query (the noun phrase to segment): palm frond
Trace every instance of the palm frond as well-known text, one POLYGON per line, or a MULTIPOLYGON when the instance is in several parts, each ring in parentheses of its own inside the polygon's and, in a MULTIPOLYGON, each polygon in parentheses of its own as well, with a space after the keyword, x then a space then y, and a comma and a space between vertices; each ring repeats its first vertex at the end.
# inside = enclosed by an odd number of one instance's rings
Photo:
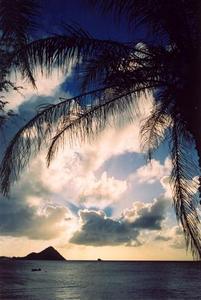
POLYGON ((41 67, 41 71, 49 75, 55 66, 64 72, 68 71, 69 66, 73 66, 77 68, 76 70, 81 80, 84 74, 81 92, 86 92, 87 86, 91 88, 91 82, 95 83, 97 78, 104 83, 104 78, 101 78, 100 75, 111 73, 111 67, 117 70, 119 63, 125 70, 125 62, 129 63, 141 65, 151 61, 151 57, 155 54, 150 52, 149 48, 142 44, 124 43, 108 40, 100 40, 93 37, 87 32, 76 25, 67 25, 63 26, 64 33, 61 35, 57 35, 35 41, 22 48, 15 52, 13 57, 16 61, 17 68, 23 73, 30 75, 39 66, 41 67), (27 72, 27 66, 29 66, 29 72, 27 72))
POLYGON ((16 0, 12 1, 12 8, 11 6, 11 2, 7 0, 0 0, 0 21, 1 35, 2 33, 1 39, 6 45, 11 46, 19 46, 27 43, 28 34, 32 30, 36 29, 37 26, 35 20, 34 22, 34 18, 38 13, 39 6, 36 0, 16 0))
POLYGON ((183 124, 176 120, 173 125, 172 132, 171 155, 173 167, 171 175, 171 182, 173 189, 173 197, 176 214, 178 220, 182 225, 186 241, 187 249, 190 248, 195 258, 201 259, 201 246, 200 223, 198 215, 196 209, 197 204, 196 195, 198 187, 198 183, 193 179, 195 175, 195 171, 197 168, 196 163, 195 163, 189 150, 189 146, 192 145, 192 138, 185 129, 183 124))
POLYGON ((55 129, 54 127, 57 123, 61 124, 65 116, 69 114, 73 104, 78 102, 81 106, 85 104, 85 99, 87 96, 88 101, 92 101, 92 97, 99 96, 97 95, 103 91, 101 90, 97 90, 82 95, 65 100, 54 105, 50 105, 42 107, 39 111, 37 115, 21 128, 10 142, 5 153, 1 166, 1 184, 3 193, 6 194, 9 190, 11 182, 16 180, 19 176, 20 171, 24 169, 28 162, 33 152, 38 152, 43 144, 44 144, 51 138, 53 133, 55 129))
POLYGON ((25 47, 29 41, 29 37, 32 30, 35 30, 37 26, 34 18, 38 13, 39 8, 38 3, 34 0, 16 0, 12 1, 12 8, 11 6, 11 2, 6 0, 0 0, 0 33, 1 31, 0 44, 4 50, 3 61, 6 61, 6 67, 7 73, 10 73, 10 70, 17 66, 20 70, 21 74, 25 77, 29 79, 33 86, 35 87, 35 81, 32 72, 31 67, 29 63, 26 51, 21 51, 21 54, 17 62, 14 54, 25 47))
MULTIPOLYGON (((7 195, 11 183, 19 177, 20 172, 27 164, 32 154, 38 152, 44 143, 50 145, 47 157, 48 165, 60 147, 67 141, 71 143, 77 141, 81 142, 92 139, 111 122, 115 123, 126 119, 133 120, 133 107, 140 95, 148 89, 155 88, 155 105, 151 114, 142 127, 142 144, 150 159, 153 152, 166 137, 166 129, 171 135, 171 154, 173 166, 171 181, 173 188, 173 197, 176 214, 183 227, 187 246, 197 258, 201 259, 201 240, 199 228, 199 220, 196 209, 196 194, 198 186, 193 179, 196 168, 188 150, 189 143, 192 143, 192 135, 196 141, 195 131, 190 129, 189 104, 186 95, 196 95, 190 92, 198 89, 194 85, 201 81, 197 79, 199 71, 194 60, 191 64, 193 54, 199 53, 200 47, 200 30, 199 11, 200 5, 198 0, 163 1, 159 0, 86 0, 106 12, 113 13, 118 19, 123 16, 130 26, 141 24, 151 28, 152 32, 158 36, 161 46, 153 46, 146 46, 142 43, 121 43, 113 41, 96 39, 77 25, 64 25, 64 34, 53 36, 35 41, 28 44, 27 32, 33 27, 31 6, 36 2, 32 0, 15 0, 16 8, 12 11, 8 11, 8 1, 0 0, 0 28, 3 34, 1 38, 14 50, 2 78, 6 79, 8 68, 13 64, 34 84, 34 71, 39 65, 43 73, 50 74, 55 66, 66 73, 72 62, 76 67, 81 80, 81 95, 44 108, 15 135, 7 148, 1 167, 1 185, 3 193, 7 195), (18 9, 25 14, 21 16, 21 24, 18 20, 18 9), (8 22, 12 17, 18 25, 13 29, 13 22, 8 22), (7 9, 8 19, 3 18, 7 9), (91 87, 95 90, 86 93, 91 87), (196 80, 192 80, 195 74, 196 80)), ((192 113, 198 108, 197 100, 192 99, 192 113)))
POLYGON ((161 144, 166 139, 167 135, 167 130, 171 124, 171 122, 165 109, 164 108, 162 103, 154 103, 154 106, 149 116, 144 120, 140 130, 141 144, 141 148, 142 150, 146 155, 149 162, 152 158, 154 152, 161 144))
POLYGON ((128 24, 133 26, 140 23, 146 24, 150 22, 152 26, 157 24, 161 26, 162 24, 160 19, 160 15, 156 16, 159 18, 155 19, 156 15, 160 10, 161 6, 163 7, 167 7, 167 4, 163 3, 159 0, 149 0, 151 1, 143 0, 110 0, 106 1, 102 0, 101 1, 95 0, 86 0, 89 4, 100 9, 104 14, 107 13, 113 14, 118 21, 123 18, 126 18, 128 24))
POLYGON ((49 75, 55 66, 56 66, 61 70, 66 72, 70 64, 73 63, 77 65, 83 62, 88 59, 93 57, 104 51, 111 53, 116 53, 120 56, 124 56, 130 52, 131 48, 129 45, 108 40, 99 40, 91 37, 89 34, 82 30, 78 32, 76 28, 73 33, 71 28, 71 30, 67 32, 62 35, 57 35, 35 41, 29 44, 15 54, 15 58, 18 63, 19 61, 19 68, 21 64, 21 57, 24 52, 28 58, 29 64, 33 70, 38 66, 40 66, 43 73, 44 69, 49 75))
POLYGON ((14 64, 13 69, 18 69, 23 77, 29 80, 33 87, 36 88, 36 84, 33 72, 33 68, 30 63, 29 60, 29 58, 26 51, 21 51, 21 55, 19 56, 17 61, 15 61, 15 66, 14 64))
POLYGON ((153 102, 153 106, 152 110, 147 118, 143 120, 140 131, 141 141, 141 147, 142 151, 146 154, 148 160, 150 161, 154 152, 161 144, 163 142, 170 137, 168 136, 170 128, 172 127, 172 123, 174 119, 174 113, 175 109, 172 92, 172 89, 166 87, 156 91, 155 101, 153 102))
POLYGON ((131 90, 129 89, 120 94, 114 88, 101 89, 80 95, 63 101, 57 104, 49 106, 40 112, 19 131, 11 141, 5 153, 1 167, 1 188, 3 193, 7 194, 10 188, 10 184, 18 179, 20 173, 28 163, 32 153, 38 152, 44 144, 49 142, 53 137, 48 155, 48 162, 49 164, 58 148, 64 140, 65 133, 68 133, 69 141, 72 142, 75 138, 80 141, 89 140, 104 128, 108 122, 118 122, 118 120, 132 119, 133 108, 134 102, 137 112, 137 100, 141 94, 146 92, 146 89, 151 88, 150 86, 138 86, 131 90))
MULTIPOLYGON (((118 68, 118 59, 121 59, 120 58, 110 54, 110 53, 103 52, 95 58, 90 59, 87 61, 79 68, 77 77, 81 84, 80 88, 83 93, 90 89, 95 88, 98 86, 103 86, 101 85, 107 86, 107 83, 106 83, 108 75, 112 73, 116 69, 118 68)), ((109 84, 111 85, 111 81, 109 84)))
POLYGON ((132 122, 135 114, 136 116, 138 113, 138 108, 137 99, 139 99, 140 95, 145 93, 145 88, 136 89, 125 91, 121 94, 113 90, 108 91, 108 92, 96 101, 94 105, 88 105, 85 107, 77 107, 78 113, 74 115, 69 115, 69 117, 65 119, 60 129, 59 127, 56 134, 53 138, 50 146, 48 150, 47 159, 48 165, 50 164, 56 153, 61 145, 65 145, 64 144, 67 139, 71 145, 77 141, 81 143, 92 140, 108 125, 115 125, 120 124, 126 120, 132 122))
MULTIPOLYGON (((81 80, 81 87, 82 93, 88 89, 92 86, 102 85, 106 86, 111 84, 119 88, 121 91, 130 87, 131 89, 135 84, 146 85, 153 85, 157 86, 167 84, 166 80, 160 79, 159 77, 160 67, 161 67, 159 63, 153 63, 155 56, 156 49, 149 48, 142 44, 132 45, 132 49, 123 55, 119 56, 119 54, 114 51, 111 52, 105 51, 95 56, 95 58, 90 59, 83 64, 80 69, 79 76, 79 80, 81 80)), ((157 51, 158 56, 160 51, 157 51)))
POLYGON ((118 22, 123 18, 125 19, 130 28, 135 29, 139 25, 147 26, 147 30, 151 30, 151 32, 155 34, 155 39, 157 38, 160 43, 163 35, 163 41, 166 35, 168 35, 169 39, 180 45, 184 45, 185 42, 193 39, 200 30, 200 25, 199 18, 201 10, 200 2, 199 0, 191 1, 185 1, 181 0, 175 1, 148 0, 106 0, 108 1, 100 0, 85 0, 91 6, 101 10, 104 14, 107 13, 112 14, 118 22))

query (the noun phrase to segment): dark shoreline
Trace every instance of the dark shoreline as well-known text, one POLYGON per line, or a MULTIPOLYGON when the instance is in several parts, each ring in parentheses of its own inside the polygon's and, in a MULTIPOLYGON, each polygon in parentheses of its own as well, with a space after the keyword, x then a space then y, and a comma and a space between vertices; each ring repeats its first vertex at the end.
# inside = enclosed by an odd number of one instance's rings
POLYGON ((5 261, 3 260, 10 261, 47 261, 71 263, 72 262, 81 262, 85 263, 90 262, 109 263, 115 263, 113 262, 124 263, 141 263, 139 262, 146 263, 186 263, 201 263, 201 261, 193 260, 106 260, 108 259, 104 260, 104 259, 100 261, 96 260, 82 260, 76 259, 78 260, 73 259, 63 260, 64 261, 58 260, 52 260, 40 259, 36 259, 34 260, 15 257, 6 257, 2 256, 1 258, 0 256, 0 261, 5 261))

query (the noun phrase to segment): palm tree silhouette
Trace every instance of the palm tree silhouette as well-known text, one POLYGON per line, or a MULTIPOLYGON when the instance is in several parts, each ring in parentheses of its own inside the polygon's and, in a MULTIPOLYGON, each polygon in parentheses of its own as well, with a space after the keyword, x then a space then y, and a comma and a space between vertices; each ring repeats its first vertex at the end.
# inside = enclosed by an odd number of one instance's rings
POLYGON ((72 61, 79 75, 80 85, 80 94, 70 99, 65 99, 57 104, 45 107, 17 133, 7 148, 1 167, 1 184, 3 193, 7 195, 11 182, 17 180, 20 172, 26 165, 33 151, 39 151, 43 143, 51 140, 47 156, 48 165, 51 162, 59 147, 67 138, 72 142, 76 139, 83 140, 92 138, 105 128, 108 122, 119 120, 123 118, 134 119, 133 106, 137 109, 138 101, 141 95, 154 94, 155 101, 150 115, 144 122, 141 129, 142 147, 150 160, 154 151, 165 140, 169 141, 172 166, 171 181, 175 211, 178 219, 182 225, 186 241, 187 248, 191 248, 194 257, 201 259, 201 239, 199 227, 200 223, 197 212, 197 190, 201 183, 197 183, 194 177, 200 173, 201 163, 201 133, 199 122, 201 113, 200 100, 200 20, 200 5, 198 0, 171 0, 167 1, 153 0, 116 0, 100 1, 90 0, 90 5, 99 7, 105 13, 112 13, 118 18, 125 16, 131 29, 139 24, 143 24, 149 28, 155 38, 152 43, 140 42, 121 43, 109 40, 97 40, 77 25, 64 25, 64 34, 50 37, 32 42, 16 53, 15 57, 19 64, 26 58, 32 72, 38 65, 49 74, 55 66, 67 71, 72 61), (191 153, 192 145, 196 148, 198 156, 198 162, 191 153))
POLYGON ((38 6, 35 0, 16 0, 12 1, 12 8, 11 6, 11 2, 7 0, 0 0, 0 72, 0 91, 2 94, 0 96, 0 127, 4 124, 7 118, 13 114, 12 110, 7 111, 5 109, 7 102, 5 96, 3 93, 8 92, 12 89, 19 91, 22 87, 16 86, 14 82, 10 78, 11 73, 17 70, 19 70, 23 77, 27 77, 35 88, 35 82, 25 52, 19 57, 20 61, 17 61, 15 53, 20 49, 22 49, 29 41, 29 36, 30 32, 36 29, 36 24, 33 20, 38 11, 38 6))

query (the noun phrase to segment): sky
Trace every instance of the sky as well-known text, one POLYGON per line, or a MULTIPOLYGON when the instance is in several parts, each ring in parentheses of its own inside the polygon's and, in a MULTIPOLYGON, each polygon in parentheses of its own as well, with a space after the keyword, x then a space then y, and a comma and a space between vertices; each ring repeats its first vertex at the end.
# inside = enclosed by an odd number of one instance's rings
MULTIPOLYGON (((23 256, 33 251, 38 252, 51 245, 57 249, 66 259, 95 259, 99 258, 111 260, 187 260, 192 259, 191 254, 186 252, 185 243, 182 231, 176 220, 172 200, 169 179, 171 168, 171 163, 166 146, 162 146, 155 156, 151 163, 146 163, 145 156, 140 147, 140 138, 139 133, 140 125, 144 118, 149 115, 152 107, 153 95, 149 94, 148 98, 140 98, 141 114, 135 118, 133 123, 125 122, 124 126, 115 127, 109 126, 90 143, 81 144, 71 147, 67 142, 47 169, 45 160, 47 149, 43 148, 41 152, 32 158, 30 164, 22 173, 19 180, 12 187, 9 198, 0 197, 0 255, 11 256, 23 256)), ((118 26, 111 16, 103 16, 83 5, 83 1, 51 1, 43 1, 40 35, 46 35, 56 32, 61 21, 78 23, 97 37, 122 41, 128 41, 133 39, 139 42, 146 38, 150 38, 144 28, 140 28, 133 32, 129 31, 123 20, 118 26)), ((10 108, 18 113, 6 126, 4 134, 5 141, 1 148, 1 153, 17 129, 27 121, 35 114, 37 106, 43 103, 56 103, 60 97, 71 97, 77 93, 72 69, 65 76, 55 69, 49 78, 43 77, 39 71, 37 77, 37 90, 33 89, 29 83, 16 76, 15 81, 24 87, 21 95, 13 91, 6 95, 10 108)))

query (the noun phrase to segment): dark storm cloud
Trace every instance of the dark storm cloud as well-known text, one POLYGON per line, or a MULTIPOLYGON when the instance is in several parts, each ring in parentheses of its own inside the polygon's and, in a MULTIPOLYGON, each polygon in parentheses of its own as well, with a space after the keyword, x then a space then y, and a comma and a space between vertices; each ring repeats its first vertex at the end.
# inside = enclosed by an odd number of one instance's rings
POLYGON ((0 235, 3 236, 17 236, 15 237, 25 236, 32 239, 40 239, 47 240, 56 237, 62 230, 59 224, 63 220, 68 216, 68 211, 65 207, 57 206, 50 206, 48 199, 50 195, 47 189, 40 181, 40 168, 36 166, 29 172, 29 176, 25 173, 17 185, 13 188, 11 196, 8 198, 0 198, 0 235), (37 210, 37 206, 31 205, 27 200, 31 197, 42 199, 42 203, 44 208, 39 215, 37 210), (57 228, 60 228, 60 232, 58 232, 57 228))
POLYGON ((37 214, 36 209, 25 204, 19 204, 16 199, 1 199, 0 204, 0 236, 14 236, 16 237, 25 236, 32 239, 37 239, 46 240, 54 238, 58 235, 57 227, 61 220, 65 218, 67 211, 64 207, 54 207, 48 206, 45 210, 45 214, 39 215, 37 214))
POLYGON ((80 211, 80 217, 83 223, 81 230, 76 232, 70 241, 71 243, 89 245, 101 246, 108 245, 117 245, 127 243, 131 240, 136 240, 139 232, 130 227, 129 224, 122 222, 110 219, 111 218, 106 218, 104 213, 93 211, 83 210, 85 211, 80 211))
POLYGON ((167 208, 168 201, 165 198, 161 197, 162 198, 159 198, 154 201, 152 206, 148 207, 146 207, 146 206, 138 210, 138 216, 134 222, 133 220, 132 226, 135 228, 143 229, 156 230, 160 230, 162 221, 165 219, 165 212, 167 208))
POLYGON ((122 244, 140 246, 141 244, 138 239, 141 230, 160 230, 162 221, 165 219, 165 209, 167 206, 167 201, 161 198, 154 201, 152 205, 147 206, 145 205, 136 211, 136 207, 130 210, 127 210, 127 215, 129 212, 129 217, 132 217, 132 213, 137 215, 133 221, 129 220, 126 215, 120 220, 115 220, 111 218, 107 218, 104 212, 100 212, 89 210, 84 210, 80 211, 80 219, 82 223, 81 229, 74 234, 70 241, 72 243, 78 244, 99 246, 110 245, 118 245, 122 244))

